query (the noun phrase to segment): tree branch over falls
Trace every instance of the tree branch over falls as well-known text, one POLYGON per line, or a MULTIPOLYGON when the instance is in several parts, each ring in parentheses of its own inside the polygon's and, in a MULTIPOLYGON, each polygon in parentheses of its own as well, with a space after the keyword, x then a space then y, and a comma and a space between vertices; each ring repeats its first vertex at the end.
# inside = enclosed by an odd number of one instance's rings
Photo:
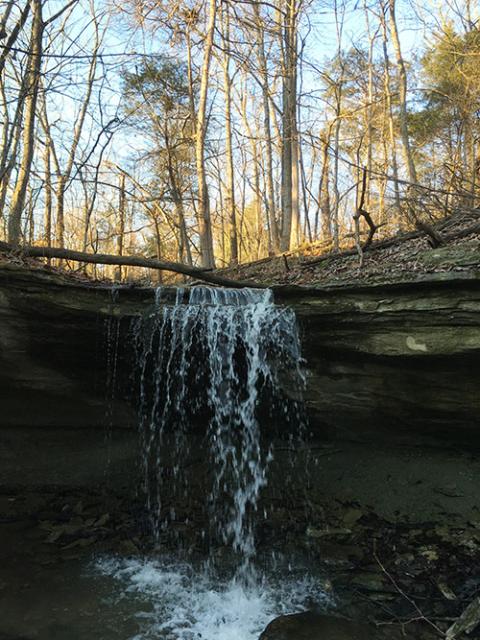
POLYGON ((19 248, 0 240, 0 251, 20 252, 25 256, 32 257, 64 259, 85 263, 111 265, 140 267, 182 274, 209 283, 226 287, 235 288, 249 287, 254 288, 266 288, 267 285, 251 282, 240 281, 229 279, 204 269, 175 262, 145 258, 141 256, 118 256, 107 254, 94 254, 61 248, 37 246, 27 246, 19 248))

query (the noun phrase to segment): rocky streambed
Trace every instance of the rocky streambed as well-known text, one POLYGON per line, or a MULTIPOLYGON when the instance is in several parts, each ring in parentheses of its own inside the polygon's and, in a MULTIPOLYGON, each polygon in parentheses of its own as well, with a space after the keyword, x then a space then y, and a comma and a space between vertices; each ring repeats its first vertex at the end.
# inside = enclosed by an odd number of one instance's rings
MULTIPOLYGON (((381 511, 356 497, 354 486, 350 496, 325 485, 322 496, 313 491, 314 479, 307 488, 307 496, 297 487, 281 489, 274 483, 259 507, 264 514, 257 526, 258 563, 260 572, 273 573, 292 590, 285 589, 284 611, 291 613, 310 608, 312 616, 285 619, 270 627, 262 637, 276 639, 338 639, 371 638, 439 638, 477 598, 479 589, 480 523, 475 497, 468 493, 468 483, 447 484, 444 477, 438 477, 434 489, 440 503, 427 506, 423 517, 412 508, 410 519, 399 511, 394 490, 381 511), (298 603, 293 600, 299 585, 290 586, 292 576, 312 579, 319 588, 298 603), (442 501, 457 503, 457 511, 443 512, 442 501), (354 621, 350 623, 335 620, 339 617, 354 621), (332 606, 325 606, 326 596, 332 606)), ((151 605, 128 600, 131 614, 111 605, 113 594, 126 604, 113 580, 92 577, 91 568, 98 557, 114 558, 124 576, 138 565, 149 568, 152 557, 177 555, 177 564, 200 563, 212 553, 221 566, 228 567, 232 558, 228 549, 203 537, 206 525, 201 496, 189 496, 188 505, 178 505, 176 518, 157 540, 153 539, 143 496, 98 486, 37 486, 26 487, 3 487, 0 498, 1 622, 0 630, 14 638, 88 638, 84 621, 112 616, 109 624, 119 635, 110 637, 132 637, 138 630, 138 612, 151 605), (71 635, 70 625, 76 624, 75 599, 84 598, 79 634, 71 635), (131 622, 115 626, 114 619, 120 613, 131 622), (91 595, 91 589, 99 594, 96 601, 91 595)), ((469 464, 469 457, 464 453, 455 460, 460 478, 469 464)), ((426 476, 433 461, 419 457, 416 463, 426 476)), ((339 457, 340 451, 324 447, 320 460, 339 457)), ((348 472, 344 458, 337 467, 337 474, 348 472)), ((349 454, 359 456, 358 444, 349 454)), ((401 472, 391 466, 392 477, 401 472)), ((410 482, 417 483, 410 468, 410 482)), ((135 581, 141 579, 136 568, 135 581)), ((381 451, 369 453, 381 457, 381 451)))

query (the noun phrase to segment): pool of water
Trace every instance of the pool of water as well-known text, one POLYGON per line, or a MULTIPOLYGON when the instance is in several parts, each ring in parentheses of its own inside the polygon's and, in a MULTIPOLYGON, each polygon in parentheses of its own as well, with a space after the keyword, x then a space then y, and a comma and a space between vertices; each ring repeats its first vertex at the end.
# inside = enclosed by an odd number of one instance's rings
POLYGON ((269 621, 281 614, 299 611, 312 607, 331 608, 333 599, 322 577, 308 576, 303 569, 274 568, 258 573, 256 583, 246 586, 225 573, 221 576, 207 569, 199 563, 195 565, 170 557, 124 557, 83 553, 81 558, 23 557, 20 563, 13 562, 3 569, 0 584, 0 640, 256 640, 269 621))

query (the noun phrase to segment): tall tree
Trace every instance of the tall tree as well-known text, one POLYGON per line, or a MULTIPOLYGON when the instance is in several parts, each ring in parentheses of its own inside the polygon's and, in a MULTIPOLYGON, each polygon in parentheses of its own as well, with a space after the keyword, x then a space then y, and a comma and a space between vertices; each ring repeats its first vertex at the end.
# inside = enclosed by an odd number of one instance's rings
POLYGON ((207 104, 210 80, 209 76, 217 17, 217 0, 208 0, 208 20, 205 35, 202 69, 201 67, 199 98, 195 124, 195 144, 198 187, 198 222, 201 252, 201 265, 208 268, 215 267, 211 213, 205 163, 205 146, 208 123, 207 110, 207 104))
POLYGON ((21 222, 31 171, 34 153, 36 116, 42 60, 43 40, 45 25, 42 12, 43 6, 42 0, 31 0, 33 18, 29 46, 29 58, 26 72, 23 83, 21 100, 25 102, 25 117, 23 125, 23 149, 21 162, 13 195, 8 223, 8 241, 13 244, 19 244, 21 236, 21 222))

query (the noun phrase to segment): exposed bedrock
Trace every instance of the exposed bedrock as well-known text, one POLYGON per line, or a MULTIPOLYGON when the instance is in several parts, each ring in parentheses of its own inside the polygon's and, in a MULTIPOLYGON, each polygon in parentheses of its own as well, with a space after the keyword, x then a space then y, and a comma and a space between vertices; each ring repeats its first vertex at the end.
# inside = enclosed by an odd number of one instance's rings
POLYGON ((307 612, 299 614, 285 615, 272 621, 261 635, 259 640, 383 640, 388 637, 392 640, 400 637, 390 631, 388 635, 382 634, 375 626, 334 617, 307 612))
MULTIPOLYGON (((433 279, 401 284, 313 289, 281 287, 275 289, 276 302, 293 306, 298 317, 307 372, 306 398, 315 435, 364 441, 373 440, 416 442, 446 438, 458 443, 480 443, 480 275, 453 277, 449 273, 446 279, 433 279)), ((72 282, 47 272, 2 267, 0 271, 0 378, 1 426, 90 427, 102 426, 134 427, 136 414, 132 406, 131 318, 145 311, 154 301, 153 289, 105 287, 72 282), (118 392, 113 402, 109 393, 113 375, 118 392)), ((290 394, 288 371, 281 374, 285 393, 290 394)))
MULTIPOLYGON (((480 277, 468 276, 402 284, 318 289, 276 288, 276 302, 293 306, 299 321, 308 380, 306 398, 311 417, 309 501, 316 505, 359 504, 364 513, 371 509, 387 520, 435 521, 445 512, 462 521, 475 519, 480 474, 472 454, 480 443, 480 277)), ((131 319, 149 308, 155 299, 153 289, 121 288, 75 283, 50 273, 3 266, 0 272, 0 485, 76 487, 103 486, 107 480, 114 489, 135 491, 139 484, 134 382, 132 376, 131 319)), ((287 435, 275 431, 275 460, 267 493, 280 510, 287 500, 281 453, 287 435)), ((293 487, 290 502, 304 514, 302 501, 293 487)), ((309 516, 313 533, 322 525, 321 508, 318 517, 309 516)), ((287 372, 281 372, 285 396, 292 393, 287 372)), ((175 291, 165 291, 166 298, 174 299, 175 291)))
POLYGON ((301 327, 302 343, 308 371, 307 400, 316 427, 323 433, 358 440, 378 439, 419 443, 423 441, 435 442, 442 438, 452 438, 456 443, 480 444, 480 282, 477 278, 459 279, 447 274, 449 278, 408 283, 355 288, 349 287, 310 292, 290 291, 285 297, 295 308, 301 327))

